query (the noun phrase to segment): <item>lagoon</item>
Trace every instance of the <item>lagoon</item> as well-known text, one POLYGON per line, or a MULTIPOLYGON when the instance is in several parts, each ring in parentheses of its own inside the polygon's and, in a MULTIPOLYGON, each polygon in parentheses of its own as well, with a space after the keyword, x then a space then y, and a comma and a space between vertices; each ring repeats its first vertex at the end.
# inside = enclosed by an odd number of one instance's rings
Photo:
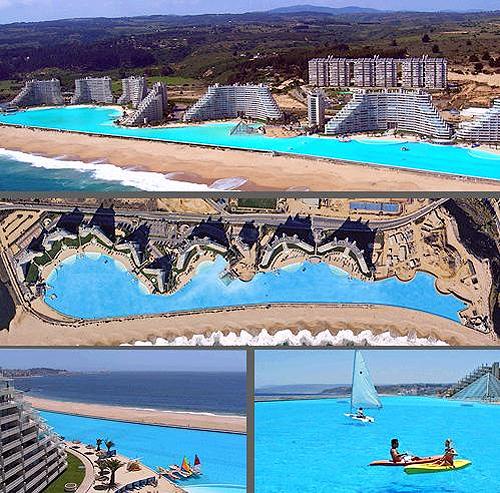
POLYGON ((308 303, 362 303, 388 305, 415 309, 459 321, 458 312, 465 307, 464 303, 453 295, 443 295, 436 290, 434 277, 420 271, 411 282, 402 282, 395 278, 372 282, 352 278, 343 271, 324 263, 315 264, 306 262, 270 272, 258 273, 249 283, 237 279, 228 284, 220 279, 228 263, 219 255, 214 262, 205 262, 199 266, 196 273, 185 286, 171 295, 149 294, 137 277, 127 271, 122 263, 102 254, 79 254, 68 258, 52 271, 46 282, 47 286, 44 302, 56 311, 76 318, 91 319, 170 312, 262 303, 297 302, 308 303))

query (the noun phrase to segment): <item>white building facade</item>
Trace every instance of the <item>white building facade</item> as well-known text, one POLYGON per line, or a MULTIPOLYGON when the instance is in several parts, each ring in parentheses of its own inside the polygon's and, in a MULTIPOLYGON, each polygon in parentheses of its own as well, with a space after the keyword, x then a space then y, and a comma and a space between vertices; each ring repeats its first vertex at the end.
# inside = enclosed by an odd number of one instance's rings
POLYGON ((36 411, 21 398, 20 394, 13 387, 11 381, 0 376, 0 493, 40 493, 67 468, 66 452, 62 440, 53 433, 41 419, 36 411))
POLYGON ((322 130, 325 124, 325 112, 327 104, 324 95, 319 89, 308 94, 307 98, 308 116, 308 123, 310 127, 316 127, 322 130))
POLYGON ((457 132, 457 136, 459 139, 479 142, 494 143, 500 143, 500 99, 496 99, 491 107, 486 112, 469 122, 464 122, 460 124, 457 132))
POLYGON ((217 85, 209 86, 206 94, 185 112, 184 121, 200 121, 242 117, 265 121, 272 120, 279 120, 283 118, 283 113, 274 99, 268 87, 262 84, 256 85, 217 85))
POLYGON ((363 132, 393 130, 414 133, 437 140, 449 140, 453 133, 451 126, 445 122, 434 105, 429 94, 420 90, 413 91, 397 89, 369 90, 365 89, 355 92, 350 102, 345 106, 325 125, 325 134, 346 134, 363 132))
POLYGON ((71 100, 71 104, 77 104, 100 103, 110 104, 114 102, 114 99, 112 93, 112 81, 110 77, 102 77, 98 78, 88 77, 87 78, 75 80, 75 92, 71 100))
POLYGON ((27 107, 32 106, 55 105, 61 105, 64 103, 61 91, 60 81, 56 79, 52 79, 48 80, 31 80, 26 82, 23 88, 16 97, 9 103, 14 106, 27 107))
POLYGON ((131 104, 133 108, 137 108, 143 99, 147 96, 148 90, 146 77, 141 76, 141 77, 132 76, 122 80, 122 95, 118 99, 118 104, 123 105, 131 104))
POLYGON ((130 126, 145 125, 164 120, 168 107, 168 100, 167 89, 164 83, 158 82, 157 81, 147 95, 139 104, 136 110, 130 115, 124 117, 120 123, 123 125, 130 126))

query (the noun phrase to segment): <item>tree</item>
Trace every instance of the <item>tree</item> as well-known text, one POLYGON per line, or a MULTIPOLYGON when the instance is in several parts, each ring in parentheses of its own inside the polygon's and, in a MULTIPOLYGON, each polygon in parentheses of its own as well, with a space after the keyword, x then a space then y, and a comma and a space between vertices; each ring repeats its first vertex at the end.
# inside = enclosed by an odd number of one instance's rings
POLYGON ((440 51, 440 49, 438 45, 436 44, 435 43, 432 47, 432 52, 435 53, 439 53, 440 51))
POLYGON ((99 438, 97 440, 96 438, 96 443, 97 447, 96 450, 98 453, 101 449, 101 446, 103 442, 103 440, 99 438))
POLYGON ((116 484, 116 473, 119 469, 125 465, 126 464, 122 462, 117 459, 108 459, 104 461, 103 462, 105 467, 110 470, 111 474, 110 476, 109 485, 112 486, 116 484))
POLYGON ((112 447, 116 445, 115 444, 113 441, 107 439, 105 442, 105 445, 107 449, 108 453, 110 452, 112 447))
POLYGON ((480 72, 482 71, 484 67, 482 63, 479 62, 474 64, 474 68, 476 72, 480 72))
POLYGON ((430 42, 430 38, 428 34, 424 34, 422 38, 422 42, 424 43, 428 43, 430 42))

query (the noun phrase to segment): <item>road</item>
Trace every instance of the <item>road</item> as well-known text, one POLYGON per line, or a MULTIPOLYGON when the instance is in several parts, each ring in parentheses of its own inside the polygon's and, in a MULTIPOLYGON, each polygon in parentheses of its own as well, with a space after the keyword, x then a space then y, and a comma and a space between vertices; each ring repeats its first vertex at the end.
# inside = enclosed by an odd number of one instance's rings
MULTIPOLYGON (((241 225, 247 222, 253 222, 257 225, 281 226, 291 216, 287 214, 238 214, 222 213, 213 215, 184 213, 168 213, 157 211, 141 211, 129 209, 115 209, 115 217, 120 217, 156 221, 198 223, 210 217, 215 220, 222 219, 226 224, 241 225)), ((354 231, 359 230, 361 225, 363 229, 369 228, 383 231, 398 228, 415 221, 444 204, 449 198, 444 198, 436 200, 416 211, 402 217, 372 220, 365 222, 354 221, 348 224, 344 224, 347 218, 336 218, 320 216, 310 216, 312 228, 339 230, 341 226, 345 229, 354 231)), ((8 203, 0 203, 0 211, 19 210, 45 211, 55 213, 68 213, 74 210, 75 206, 8 203)), ((84 207, 78 207, 81 212, 88 214, 95 213, 96 207, 84 207)), ((309 225, 305 222, 304 229, 309 229, 309 225)), ((300 228, 300 224, 295 223, 293 227, 300 228)))

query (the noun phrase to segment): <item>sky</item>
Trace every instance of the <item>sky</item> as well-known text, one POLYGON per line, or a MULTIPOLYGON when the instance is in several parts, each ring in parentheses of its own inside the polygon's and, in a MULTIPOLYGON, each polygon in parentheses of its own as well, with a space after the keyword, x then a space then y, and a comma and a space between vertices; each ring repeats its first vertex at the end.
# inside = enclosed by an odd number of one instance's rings
POLYGON ((0 0, 0 24, 22 21, 35 21, 77 17, 115 17, 160 14, 169 14, 238 13, 252 11, 262 11, 289 5, 318 5, 334 7, 341 7, 353 5, 388 10, 415 10, 428 11, 454 9, 466 10, 471 9, 491 10, 500 8, 498 0, 465 0, 459 3, 453 0, 299 0, 0 0))
MULTIPOLYGON (((453 383, 481 364, 500 360, 500 350, 470 350, 466 349, 434 350, 415 349, 407 350, 389 350, 373 349, 362 351, 373 380, 376 385, 400 383, 453 383)), ((354 350, 307 350, 255 351, 255 388, 275 385, 308 384, 350 384, 354 350)))
POLYGON ((0 353, 0 368, 11 369, 22 369, 38 367, 43 367, 76 371, 162 371, 233 371, 244 372, 246 365, 246 351, 206 350, 148 350, 134 349, 112 350, 54 349, 36 349, 32 350, 16 349, 2 349, 0 353))

